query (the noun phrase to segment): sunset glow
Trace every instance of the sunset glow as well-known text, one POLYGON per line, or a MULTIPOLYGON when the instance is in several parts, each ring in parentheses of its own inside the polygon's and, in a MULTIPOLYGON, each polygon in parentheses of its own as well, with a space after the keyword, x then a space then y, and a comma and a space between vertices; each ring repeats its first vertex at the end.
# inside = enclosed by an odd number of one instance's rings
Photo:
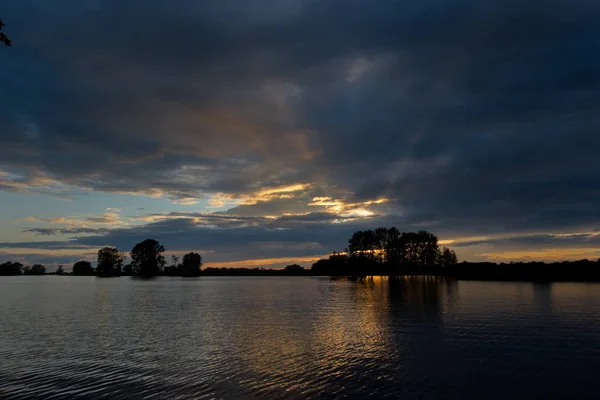
POLYGON ((597 160, 600 150, 597 95, 595 26, 588 19, 597 14, 591 4, 562 7, 548 3, 541 14, 509 3, 448 7, 436 3, 296 1, 270 2, 144 2, 143 10, 117 2, 67 0, 51 6, 36 2, 10 1, 1 11, 13 44, 1 47, 0 142, 4 150, 0 166, 0 259, 68 266, 105 246, 115 246, 127 254, 139 241, 154 237, 165 246, 167 256, 193 250, 204 253, 206 265, 270 264, 272 259, 311 260, 317 255, 343 250, 352 232, 390 226, 406 232, 431 231, 463 261, 597 258, 600 246, 597 160), (465 32, 482 32, 481 20, 491 23, 484 40, 465 40, 465 32), (541 23, 544 32, 557 32, 562 40, 552 42, 534 32, 541 23), (107 20, 124 25, 119 29, 105 29, 107 20))

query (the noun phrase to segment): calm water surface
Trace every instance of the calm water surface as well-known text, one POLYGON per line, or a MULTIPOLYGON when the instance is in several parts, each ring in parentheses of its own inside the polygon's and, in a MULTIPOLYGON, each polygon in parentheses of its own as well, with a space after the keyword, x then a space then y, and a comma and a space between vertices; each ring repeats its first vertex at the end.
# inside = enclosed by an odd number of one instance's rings
POLYGON ((600 284, 565 284, 539 285, 520 283, 452 282, 428 279, 399 281, 376 280, 360 283, 322 278, 162 278, 149 280, 48 276, 44 277, 0 277, 0 399, 108 398, 112 399, 243 398, 527 398, 600 398, 600 284))

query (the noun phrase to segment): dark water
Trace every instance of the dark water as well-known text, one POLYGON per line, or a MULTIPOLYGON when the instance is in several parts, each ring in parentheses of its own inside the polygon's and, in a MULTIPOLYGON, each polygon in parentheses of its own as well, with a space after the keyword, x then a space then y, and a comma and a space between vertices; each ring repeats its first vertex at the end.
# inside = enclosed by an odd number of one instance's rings
POLYGON ((148 281, 126 278, 46 277, 0 277, 0 399, 109 398, 113 399, 250 398, 600 398, 600 285, 572 284, 537 285, 517 283, 449 282, 427 279, 392 282, 381 280, 363 283, 315 278, 164 278, 148 281))

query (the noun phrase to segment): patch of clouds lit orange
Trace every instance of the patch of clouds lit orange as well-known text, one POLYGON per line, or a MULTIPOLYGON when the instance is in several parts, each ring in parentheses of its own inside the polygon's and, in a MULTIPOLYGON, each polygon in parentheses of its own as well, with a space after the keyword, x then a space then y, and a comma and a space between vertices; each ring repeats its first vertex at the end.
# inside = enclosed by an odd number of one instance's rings
POLYGON ((574 260, 586 258, 593 259, 600 257, 600 251, 592 248, 569 248, 565 249, 553 249, 531 250, 506 251, 483 253, 478 255, 494 261, 499 261, 520 260, 527 261, 531 260, 542 261, 551 261, 574 260))
POLYGON ((327 257, 326 255, 318 255, 320 256, 298 257, 283 257, 279 258, 257 259, 223 262, 213 262, 207 261, 204 267, 211 268, 251 268, 275 266, 279 267, 291 264, 311 264, 322 258, 327 257))
POLYGON ((258 196, 267 197, 274 194, 285 193, 295 192, 308 189, 312 185, 308 184, 304 184, 300 183, 299 184, 295 184, 276 188, 266 189, 258 192, 258 196))
POLYGON ((97 214, 87 214, 74 216, 51 218, 41 218, 30 216, 17 219, 15 222, 26 222, 38 224, 42 224, 61 225, 67 227, 87 227, 99 225, 106 226, 123 226, 128 222, 121 218, 120 212, 113 208, 107 208, 105 213, 97 214))
POLYGON ((482 241, 502 238, 503 236, 472 236, 470 237, 464 237, 460 238, 450 239, 439 240, 438 243, 441 245, 448 245, 457 244, 476 241, 482 241))
POLYGON ((249 194, 234 194, 218 193, 213 195, 209 198, 208 202, 213 208, 217 208, 226 206, 251 205, 263 202, 280 199, 292 198, 305 193, 300 193, 309 189, 312 185, 308 183, 297 183, 278 187, 260 190, 249 194))
POLYGON ((375 213, 367 208, 366 207, 370 205, 387 203, 390 199, 384 198, 354 203, 346 203, 342 200, 329 197, 314 197, 308 205, 316 207, 323 207, 328 211, 339 215, 342 217, 350 219, 355 218, 366 218, 375 215, 375 213))
POLYGON ((92 191, 88 187, 77 185, 73 185, 59 181, 40 172, 30 175, 20 175, 4 171, 0 171, 0 186, 3 186, 7 190, 19 193, 39 193, 50 194, 62 200, 70 200, 72 193, 77 192, 92 191))
POLYGON ((360 218, 364 218, 369 217, 374 215, 374 212, 371 211, 364 208, 359 208, 355 209, 352 209, 347 212, 339 214, 343 217, 351 218, 353 217, 360 218))
POLYGON ((565 238, 583 236, 595 237, 600 236, 600 232, 592 231, 581 231, 579 232, 557 233, 539 232, 520 234, 509 234, 511 233, 483 236, 472 236, 449 239, 439 240, 439 245, 455 245, 472 242, 482 242, 483 245, 487 241, 515 238, 523 238, 541 236, 546 236, 549 238, 565 238))
POLYGON ((171 203, 181 205, 191 205, 199 203, 199 197, 189 196, 185 197, 177 196, 175 194, 165 190, 157 189, 147 189, 136 191, 118 191, 114 193, 125 195, 143 195, 151 198, 162 199, 168 199, 171 203))
MULTIPOLYGON (((221 193, 213 195, 208 201, 212 208, 230 209, 240 205, 252 205, 262 202, 306 196, 307 191, 313 186, 307 183, 300 183, 267 189, 244 195, 225 194, 221 193)), ((376 215, 368 206, 386 203, 389 199, 383 198, 353 203, 347 203, 341 200, 328 197, 314 197, 306 204, 310 207, 321 207, 327 212, 341 216, 337 222, 346 222, 361 218, 366 218, 376 215)), ((196 215, 185 213, 172 213, 154 214, 128 217, 134 221, 154 222, 169 219, 175 219, 186 218, 193 219, 195 223, 205 223, 205 218, 222 216, 232 220, 236 219, 234 214, 219 214, 219 210, 204 213, 207 215, 196 215)), ((263 216, 264 219, 275 220, 282 217, 291 216, 307 215, 311 212, 290 213, 286 211, 280 215, 273 215, 263 216)))

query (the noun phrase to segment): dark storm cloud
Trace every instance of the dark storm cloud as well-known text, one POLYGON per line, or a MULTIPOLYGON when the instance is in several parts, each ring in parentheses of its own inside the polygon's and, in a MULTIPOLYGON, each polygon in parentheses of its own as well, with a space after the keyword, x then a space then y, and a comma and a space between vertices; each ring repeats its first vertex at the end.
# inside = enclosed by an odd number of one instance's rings
MULTIPOLYGON (((390 197, 388 225, 428 228, 445 236, 485 233, 559 231, 597 228, 600 221, 600 167, 596 160, 600 150, 600 52, 600 6, 594 1, 426 1, 416 2, 342 0, 277 2, 269 8, 258 2, 61 1, 51 3, 12 0, 2 12, 15 47, 2 55, 0 106, 0 146, 9 150, 0 160, 0 168, 25 180, 38 175, 71 185, 109 192, 133 192, 184 200, 216 192, 238 195, 271 186, 305 182, 330 185, 346 193, 346 202, 390 197)), ((306 211, 306 203, 295 198, 237 207, 234 213, 247 216, 306 211)), ((240 229, 231 235, 207 235, 212 246, 256 235, 256 231, 240 229)), ((310 240, 296 231, 273 234, 273 241, 310 240)), ((326 234, 342 234, 334 229, 326 234)))

